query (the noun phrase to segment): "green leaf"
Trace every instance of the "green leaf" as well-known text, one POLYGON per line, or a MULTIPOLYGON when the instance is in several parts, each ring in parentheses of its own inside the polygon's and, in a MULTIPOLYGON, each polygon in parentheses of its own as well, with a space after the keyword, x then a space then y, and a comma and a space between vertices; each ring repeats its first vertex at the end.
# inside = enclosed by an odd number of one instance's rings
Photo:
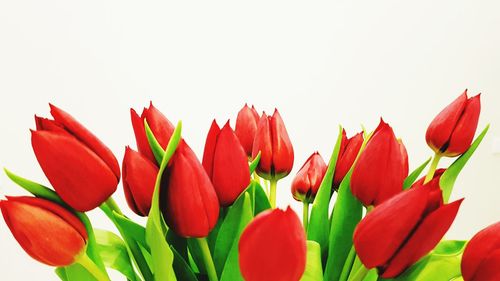
POLYGON ((378 280, 405 281, 429 281, 427 280, 441 281, 458 280, 461 276, 461 270, 460 266, 461 262, 461 258, 467 241, 441 241, 438 245, 432 252, 420 260, 398 277, 393 279, 380 279, 378 280))
POLYGON ((224 276, 230 280, 241 279, 237 258, 237 247, 240 236, 243 230, 252 219, 253 215, 251 204, 250 196, 248 192, 243 192, 229 209, 227 214, 222 224, 216 241, 214 253, 214 262, 216 270, 218 276, 224 276), (232 260, 235 254, 236 256, 236 261, 232 260), (222 271, 226 271, 224 275, 222 271))
POLYGON ((198 279, 195 274, 191 268, 180 253, 172 246, 171 245, 171 249, 174 255, 174 260, 173 267, 176 274, 176 276, 179 280, 188 281, 198 281, 198 279))
POLYGON ((321 248, 322 256, 324 257, 328 250, 328 246, 329 226, 327 222, 329 221, 328 211, 331 194, 333 177, 342 139, 342 127, 339 125, 339 132, 337 140, 329 162, 328 168, 322 181, 312 206, 309 225, 307 232, 307 236, 308 240, 312 240, 318 242, 321 248))
MULTIPOLYGON (((163 281, 176 280, 176 277, 173 268, 174 255, 165 238, 167 227, 162 216, 159 205, 159 198, 161 179, 164 171, 169 161, 173 155, 181 139, 181 134, 182 124, 179 122, 169 142, 166 150, 162 158, 153 194, 151 207, 146 227, 146 241, 151 251, 154 279, 163 281)), ((150 130, 145 130, 149 140, 155 140, 154 136, 150 130)), ((146 127, 148 127, 145 120, 146 127)))
POLYGON ((147 138, 150 146, 152 150, 154 156, 159 166, 161 163, 165 152, 155 137, 149 125, 145 119, 144 120, 144 124, 147 138))
POLYGON ((411 187, 413 184, 418 178, 422 172, 427 166, 428 164, 432 159, 433 158, 430 158, 427 160, 413 171, 405 180, 403 184, 403 189, 405 190, 411 187))
POLYGON ((265 210, 271 209, 271 205, 265 191, 264 190, 258 181, 253 180, 250 184, 248 191, 251 196, 252 205, 253 207, 254 216, 265 210))
POLYGON ((149 251, 149 247, 147 244, 145 236, 145 228, 141 225, 138 224, 126 217, 115 212, 113 212, 113 216, 114 216, 116 222, 123 231, 129 237, 140 244, 140 245, 144 247, 149 251))
POLYGON ((249 166, 250 174, 253 174, 259 163, 261 158, 261 153, 259 150, 259 153, 257 155, 252 161, 249 166))
POLYGON ((376 268, 375 268, 368 270, 368 273, 363 280, 364 281, 377 281, 379 277, 377 272, 376 268))
POLYGON ((60 267, 55 270, 56 273, 62 281, 99 281, 82 266, 76 263, 69 266, 64 267, 60 267))
POLYGON ((124 242, 120 237, 115 234, 111 232, 97 229, 95 229, 95 232, 97 244, 97 248, 104 263, 106 267, 114 269, 118 271, 124 275, 128 280, 135 281, 139 281, 140 279, 136 274, 132 265, 128 252, 127 248, 124 242))
POLYGON ((300 280, 303 281, 322 281, 323 279, 322 261, 321 256, 321 250, 320 246, 317 242, 308 240, 307 243, 307 255, 305 272, 300 280))
POLYGON ((452 163, 452 164, 442 175, 440 179, 440 186, 443 192, 443 199, 445 203, 449 201, 453 187, 458 176, 461 171, 465 165, 471 157, 481 142, 489 129, 489 124, 483 130, 479 136, 473 142, 468 150, 452 163))

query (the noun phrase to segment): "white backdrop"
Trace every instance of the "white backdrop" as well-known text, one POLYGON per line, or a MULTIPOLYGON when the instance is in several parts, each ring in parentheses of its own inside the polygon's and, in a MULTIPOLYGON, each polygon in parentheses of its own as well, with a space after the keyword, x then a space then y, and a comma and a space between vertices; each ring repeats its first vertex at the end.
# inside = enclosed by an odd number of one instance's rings
MULTIPOLYGON (((48 102, 52 102, 71 113, 96 134, 114 151, 120 162, 126 144, 135 145, 129 117, 129 107, 140 109, 151 100, 174 122, 183 120, 185 137, 200 156, 212 117, 223 123, 228 117, 233 119, 245 101, 269 112, 278 107, 284 119, 294 146, 296 159, 293 174, 315 149, 328 159, 336 137, 338 123, 343 124, 352 135, 362 123, 373 129, 381 115, 392 125, 408 147, 412 169, 432 154, 424 141, 426 126, 439 111, 466 88, 472 93, 482 92, 483 109, 479 128, 492 124, 489 134, 459 179, 453 198, 467 197, 448 237, 466 239, 482 228, 500 219, 500 156, 494 156, 493 144, 500 136, 500 51, 499 1, 356 1, 300 2, 254 1, 157 2, 133 1, 16 1, 0 0, 0 165, 36 181, 47 183, 31 150, 29 129, 34 127, 33 114, 48 115, 48 102)), ((0 268, 3 280, 55 280, 52 269, 31 260, 12 238, 4 222, 0 219, 0 268)), ((283 207, 289 204, 299 207, 289 194, 290 176, 278 186, 278 204, 283 207)), ((0 195, 23 193, 2 174, 0 180, 0 195)), ((92 215, 96 226, 108 228, 108 221, 95 211, 92 215)), ((125 207, 121 185, 114 198, 125 207)))

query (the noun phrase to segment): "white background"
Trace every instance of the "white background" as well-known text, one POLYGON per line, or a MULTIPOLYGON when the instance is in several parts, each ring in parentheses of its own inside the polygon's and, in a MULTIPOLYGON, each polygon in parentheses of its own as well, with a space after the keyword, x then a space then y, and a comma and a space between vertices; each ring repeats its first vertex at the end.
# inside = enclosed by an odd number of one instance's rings
MULTIPOLYGON (((482 228, 500 219, 500 156, 492 154, 494 139, 500 137, 500 18, 498 1, 285 1, 207 1, 199 3, 188 1, 164 1, 157 3, 142 1, 16 1, 0 0, 0 165, 36 181, 47 183, 31 150, 29 129, 34 127, 33 114, 48 116, 48 101, 70 112, 104 141, 121 161, 125 145, 135 145, 129 117, 129 107, 140 109, 152 100, 174 123, 183 119, 185 137, 200 156, 206 134, 213 117, 222 123, 228 118, 233 118, 245 102, 255 104, 258 109, 270 112, 277 106, 284 119, 294 146, 296 159, 293 175, 312 151, 317 150, 328 159, 334 144, 339 122, 346 127, 350 135, 358 130, 361 123, 373 129, 381 116, 392 125, 408 147, 412 169, 432 154, 424 140, 425 129, 435 115, 467 87, 471 94, 482 92, 483 109, 480 122, 480 130, 488 123, 492 124, 489 134, 462 174, 455 188, 454 198, 466 197, 457 219, 447 237, 466 239, 482 228)), ((0 224, 0 269, 3 280, 55 280, 52 269, 31 260, 19 247, 1 219, 0 224)), ((290 177, 279 184, 279 206, 292 204, 300 210, 289 194, 290 177)), ((23 194, 5 175, 0 175, 0 190, 2 194, 23 194)), ((109 223, 97 211, 92 214, 96 226, 108 227, 109 223)), ((126 207, 120 185, 115 197, 122 206, 126 207)))

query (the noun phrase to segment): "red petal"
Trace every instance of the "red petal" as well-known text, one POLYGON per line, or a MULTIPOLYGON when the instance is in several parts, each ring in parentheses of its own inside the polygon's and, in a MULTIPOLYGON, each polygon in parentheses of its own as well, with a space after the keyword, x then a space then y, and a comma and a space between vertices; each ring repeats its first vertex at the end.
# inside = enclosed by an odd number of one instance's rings
POLYGON ((212 178, 212 174, 214 157, 215 150, 218 136, 220 132, 220 129, 215 119, 214 119, 207 135, 203 156, 202 164, 209 177, 212 178))
POLYGON ((285 211, 278 209, 266 211, 258 215, 246 228, 242 234, 239 243, 239 261, 241 273, 246 281, 298 281, 301 277, 305 269, 306 257, 306 238, 298 216, 289 208, 285 211))
POLYGON ((260 118, 257 112, 254 107, 250 109, 246 104, 239 112, 237 116, 235 129, 235 133, 239 139, 247 155, 251 156, 252 153, 253 143, 257 129, 257 126, 260 118))
MULTIPOLYGON (((478 267, 473 279, 469 279, 475 281, 496 281, 500 280, 500 249, 493 252, 486 257, 481 263, 478 267)), ((470 280, 464 278, 465 281, 469 281, 470 280)))
POLYGON ((155 137, 163 149, 167 149, 166 148, 175 128, 172 124, 159 110, 155 108, 151 102, 149 107, 143 111, 141 116, 142 120, 146 119, 155 137))
POLYGON ((81 124, 68 113, 51 104, 50 103, 51 113, 57 123, 61 124, 68 131, 74 136, 102 159, 108 166, 115 175, 118 180, 120 177, 120 168, 117 160, 109 148, 102 143, 99 139, 81 124))
POLYGON ((294 157, 294 151, 285 126, 283 121, 277 109, 276 108, 270 122, 271 131, 272 153, 272 159, 274 171, 277 178, 281 178, 284 177, 290 173, 293 167, 294 157))
MULTIPOLYGON (((345 148, 340 150, 336 165, 334 176, 333 183, 334 188, 338 188, 338 187, 345 176, 351 168, 358 154, 364 139, 363 137, 363 133, 359 133, 348 139, 346 137, 346 143, 345 148)), ((344 140, 343 138, 342 142, 343 144, 344 140)), ((343 130, 343 135, 345 132, 343 130)))
POLYGON ((461 267, 463 276, 465 281, 476 280, 483 280, 479 279, 475 279, 474 276, 479 272, 479 268, 481 264, 489 254, 500 249, 500 222, 499 222, 487 227, 479 232, 471 239, 467 245, 463 255, 461 267))
POLYGON ((451 136, 449 140, 449 145, 444 153, 448 156, 454 156, 459 155, 465 152, 470 146, 473 140, 475 132, 477 128, 481 107, 480 102, 480 95, 478 95, 469 99, 463 113, 457 123, 451 136))
POLYGON ((137 113, 134 109, 130 109, 131 116, 131 120, 136 140, 137 146, 139 152, 147 157, 152 163, 157 163, 151 148, 148 141, 145 130, 144 121, 137 113))
POLYGON ((105 162, 100 158, 86 146, 73 137, 69 137, 64 134, 60 134, 48 131, 34 131, 32 134, 32 145, 37 159, 42 169, 50 182, 56 191, 67 204, 79 211, 88 211, 97 207, 111 196, 116 189, 118 182, 116 176, 105 162))
POLYGON ((269 120, 268 116, 264 113, 263 113, 259 122, 253 146, 252 153, 252 158, 255 158, 260 151, 261 153, 261 157, 257 168, 257 172, 260 176, 270 180, 271 169, 272 163, 272 152, 271 136, 269 120))

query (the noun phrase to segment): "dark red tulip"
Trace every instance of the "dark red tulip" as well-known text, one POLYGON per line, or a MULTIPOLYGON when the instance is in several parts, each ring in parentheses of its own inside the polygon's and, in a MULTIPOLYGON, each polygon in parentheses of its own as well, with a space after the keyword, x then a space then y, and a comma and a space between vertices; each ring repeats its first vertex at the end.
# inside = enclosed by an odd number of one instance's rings
POLYGON ((294 198, 298 201, 307 202, 309 203, 313 201, 322 181, 327 169, 327 165, 319 153, 315 152, 308 158, 295 177, 292 183, 292 194, 294 198))
POLYGON ((147 216, 149 212, 155 184, 159 168, 146 157, 127 146, 124 157, 122 166, 123 182, 123 186, 127 202, 130 208, 137 214, 141 216, 147 216))
POLYGON ((167 149, 166 148, 175 128, 170 122, 159 110, 155 108, 151 101, 149 108, 144 108, 140 117, 134 109, 130 109, 131 115, 131 119, 137 144, 138 150, 139 152, 149 158, 153 163, 157 163, 150 146, 145 131, 144 120, 146 120, 153 134, 163 149, 167 149))
POLYGON ((162 187, 160 195, 161 208, 166 222, 170 228, 180 236, 185 237, 206 237, 213 228, 217 222, 219 214, 219 204, 216 192, 206 172, 194 153, 188 145, 182 140, 171 159, 168 166, 163 175, 162 182, 162 187))
POLYGON ((306 259, 306 237, 300 221, 295 212, 289 206, 286 211, 278 209, 269 210, 261 213, 247 226, 240 237, 239 246, 239 262, 241 273, 246 281, 298 281, 302 276, 305 269, 306 259))
POLYGON ((341 144, 335 170, 333 181, 333 186, 335 190, 337 190, 341 182, 350 169, 354 162, 358 154, 364 140, 363 133, 361 132, 357 134, 350 138, 347 138, 345 129, 343 130, 341 144))
POLYGON ((441 191, 435 181, 424 186, 418 185, 391 198, 378 206, 363 219, 357 226, 353 236, 354 247, 360 259, 367 268, 372 268, 376 267, 383 278, 392 278, 397 276, 433 249, 439 242, 451 225, 457 213, 462 199, 449 204, 443 204, 441 191))
POLYGON ((35 117, 37 130, 32 132, 32 146, 37 159, 43 171, 56 191, 65 202, 78 211, 88 211, 97 207, 111 196, 116 189, 120 176, 120 170, 117 160, 110 150, 96 137, 70 115, 57 107, 50 105, 54 121, 45 118, 35 117))
POLYGON ((256 134, 258 123, 260 118, 254 106, 248 107, 246 103, 245 105, 239 112, 237 116, 235 128, 235 133, 239 139, 248 157, 252 157, 252 152, 254 140, 256 134))
POLYGON ((246 188, 250 182, 250 175, 247 157, 240 142, 230 126, 228 121, 221 130, 214 119, 208 135, 205 146, 202 164, 205 169, 212 182, 218 197, 221 206, 230 206, 246 188))
POLYGON ((464 281, 496 281, 500 280, 500 222, 498 222, 482 230, 473 237, 466 246, 462 259, 461 266, 462 274, 464 281))
POLYGON ((478 123, 481 108, 480 99, 480 94, 470 98, 467 95, 467 89, 465 92, 449 105, 440 112, 434 119, 429 126, 426 133, 426 140, 429 146, 436 152, 444 156, 453 157, 463 153, 471 146, 478 123))
POLYGON ((282 119, 276 108, 272 117, 268 116, 264 112, 260 118, 252 150, 252 157, 255 158, 260 151, 261 153, 261 158, 256 170, 259 176, 268 179, 279 179, 284 177, 290 173, 292 169, 294 160, 294 151, 284 124, 282 119))
POLYGON ((32 197, 7 197, 7 200, 0 201, 0 208, 6 223, 11 231, 13 235, 20 245, 33 259, 50 266, 66 266, 75 262, 75 258, 84 252, 87 239, 87 233, 83 224, 74 214, 60 206, 48 200, 32 197))
POLYGON ((352 175, 350 184, 352 193, 366 206, 377 205, 402 191, 403 187, 403 183, 408 174, 408 157, 404 145, 397 140, 392 129, 388 124, 381 120, 379 125, 371 138, 368 142, 364 150, 355 164, 352 175))

